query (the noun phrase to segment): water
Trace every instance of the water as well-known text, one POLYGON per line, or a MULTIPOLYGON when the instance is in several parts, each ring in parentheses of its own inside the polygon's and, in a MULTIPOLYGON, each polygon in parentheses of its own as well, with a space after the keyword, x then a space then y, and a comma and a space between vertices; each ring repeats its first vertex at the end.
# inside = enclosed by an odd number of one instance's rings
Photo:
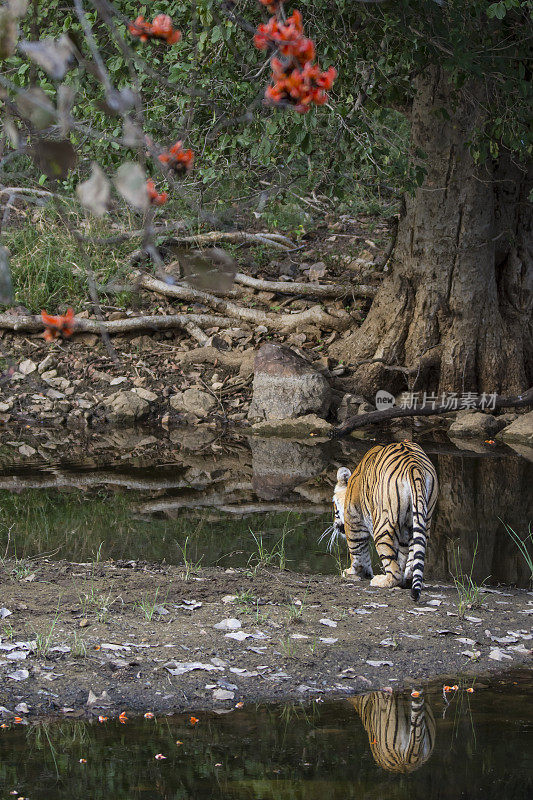
MULTIPOLYGON (((284 567, 305 572, 331 573, 339 571, 339 561, 318 544, 319 535, 331 522, 331 494, 338 466, 354 467, 372 441, 312 444, 276 439, 221 438, 215 434, 174 431, 168 438, 119 433, 106 439, 92 433, 85 443, 76 433, 66 443, 52 438, 63 434, 51 432, 40 448, 34 438, 35 458, 20 457, 18 440, 0 447, 0 553, 24 559, 45 555, 81 562, 96 558, 157 561, 182 564, 184 557, 199 565, 245 566, 261 540, 266 550, 279 553, 279 543, 283 538, 284 567)), ((473 443, 474 450, 459 449, 447 442, 421 442, 438 468, 440 495, 425 574, 429 580, 448 581, 460 569, 471 573, 476 582, 528 586, 528 567, 500 521, 508 523, 524 539, 533 516, 533 463, 506 447, 473 443)))
POLYGON ((392 695, 377 691, 353 701, 247 707, 222 715, 197 712, 198 723, 192 727, 187 716, 105 722, 73 720, 53 720, 0 730, 0 797, 20 796, 38 800, 104 800, 174 798, 225 798, 239 800, 345 799, 450 800, 461 798, 525 800, 533 795, 533 710, 531 700, 531 676, 510 673, 505 679, 494 679, 483 689, 478 681, 473 694, 468 694, 464 684, 446 707, 440 687, 430 687, 421 699, 412 699, 408 693, 392 695), (419 735, 412 738, 411 717, 419 735), (155 760, 156 753, 168 757, 164 760, 155 760))

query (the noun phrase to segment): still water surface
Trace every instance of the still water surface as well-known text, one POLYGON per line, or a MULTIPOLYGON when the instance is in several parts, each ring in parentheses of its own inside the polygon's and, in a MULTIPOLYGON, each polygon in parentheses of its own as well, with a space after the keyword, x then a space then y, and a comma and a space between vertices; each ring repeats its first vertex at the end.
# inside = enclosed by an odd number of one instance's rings
POLYGON ((64 720, 14 726, 0 731, 0 798, 12 794, 37 800, 120 800, 127 798, 196 798, 225 798, 233 800, 337 799, 444 800, 475 798, 486 800, 529 800, 533 795, 533 717, 531 676, 509 673, 505 680, 493 679, 484 689, 478 682, 472 695, 462 686, 447 706, 440 687, 432 687, 416 700, 407 693, 392 695, 377 691, 357 699, 301 705, 253 706, 221 715, 197 712, 198 724, 191 726, 188 716, 128 720, 126 724, 64 720), (166 760, 156 760, 156 754, 166 755, 166 760))
MULTIPOLYGON (((300 572, 335 573, 346 558, 345 549, 333 556, 317 540, 331 521, 331 496, 338 466, 353 468, 373 442, 343 442, 314 445, 277 439, 216 438, 189 451, 179 439, 163 459, 157 456, 157 444, 145 458, 136 446, 113 452, 107 459, 89 452, 85 461, 73 463, 66 448, 36 462, 32 469, 13 459, 0 465, 0 553, 24 559, 43 555, 85 562, 96 558, 155 561, 179 564, 186 560, 201 566, 246 566, 261 540, 265 550, 279 554, 278 542, 283 541, 283 566, 300 572)), ((447 582, 460 570, 471 572, 475 582, 528 586, 529 574, 526 563, 504 527, 507 522, 524 540, 533 519, 533 462, 506 448, 477 444, 479 452, 468 451, 449 444, 422 443, 436 465, 441 491, 426 566, 426 579, 447 582)))

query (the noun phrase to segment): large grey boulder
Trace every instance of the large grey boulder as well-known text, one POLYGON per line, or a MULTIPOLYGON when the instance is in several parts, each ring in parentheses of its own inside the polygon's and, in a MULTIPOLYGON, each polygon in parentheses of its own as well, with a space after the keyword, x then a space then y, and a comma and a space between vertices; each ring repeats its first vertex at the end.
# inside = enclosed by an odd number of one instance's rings
POLYGON ((519 415, 516 420, 502 430, 499 434, 499 438, 505 441, 513 442, 523 444, 533 445, 533 410, 528 413, 519 415))
POLYGON ((490 437, 496 434, 502 428, 502 423, 493 415, 471 410, 465 410, 458 413, 457 417, 450 427, 448 433, 451 438, 473 437, 490 437))
POLYGON ((255 357, 254 368, 253 395, 248 417, 251 422, 294 418, 314 413, 320 416, 326 416, 332 399, 330 386, 326 378, 321 374, 308 362, 288 347, 273 343, 265 343, 258 351, 255 357))

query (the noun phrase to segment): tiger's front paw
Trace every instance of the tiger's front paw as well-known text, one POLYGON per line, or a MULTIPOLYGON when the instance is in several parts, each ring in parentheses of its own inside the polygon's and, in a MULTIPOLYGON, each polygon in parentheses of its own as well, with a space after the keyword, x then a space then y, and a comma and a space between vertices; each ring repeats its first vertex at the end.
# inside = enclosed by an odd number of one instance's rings
POLYGON ((342 577, 347 578, 353 581, 360 581, 361 577, 356 571, 353 567, 352 567, 345 569, 342 573, 342 577))
POLYGON ((380 574, 373 577, 371 581, 371 586, 375 586, 381 588, 392 588, 399 585, 399 581, 395 579, 394 575, 388 574, 380 574))

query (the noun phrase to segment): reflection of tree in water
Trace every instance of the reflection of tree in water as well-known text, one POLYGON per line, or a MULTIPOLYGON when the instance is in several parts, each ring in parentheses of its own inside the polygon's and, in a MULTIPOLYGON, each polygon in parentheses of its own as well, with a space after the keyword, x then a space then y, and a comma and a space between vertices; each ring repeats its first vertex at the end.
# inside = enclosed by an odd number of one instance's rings
POLYGON ((430 579, 448 581, 454 572, 454 552, 458 552, 460 565, 465 572, 470 571, 477 541, 478 547, 473 569, 473 579, 479 583, 490 576, 492 582, 527 586, 528 572, 525 561, 498 518, 502 519, 523 537, 527 533, 529 521, 533 519, 533 496, 530 489, 533 484, 533 466, 524 459, 439 455, 436 460, 440 489, 435 522, 431 534, 431 543, 428 551, 426 576, 430 579))
POLYGON ((420 768, 431 756, 435 742, 435 720, 431 709, 423 697, 411 698, 383 691, 377 691, 349 699, 350 704, 356 709, 367 732, 373 758, 379 766, 390 772, 411 773, 420 768))

